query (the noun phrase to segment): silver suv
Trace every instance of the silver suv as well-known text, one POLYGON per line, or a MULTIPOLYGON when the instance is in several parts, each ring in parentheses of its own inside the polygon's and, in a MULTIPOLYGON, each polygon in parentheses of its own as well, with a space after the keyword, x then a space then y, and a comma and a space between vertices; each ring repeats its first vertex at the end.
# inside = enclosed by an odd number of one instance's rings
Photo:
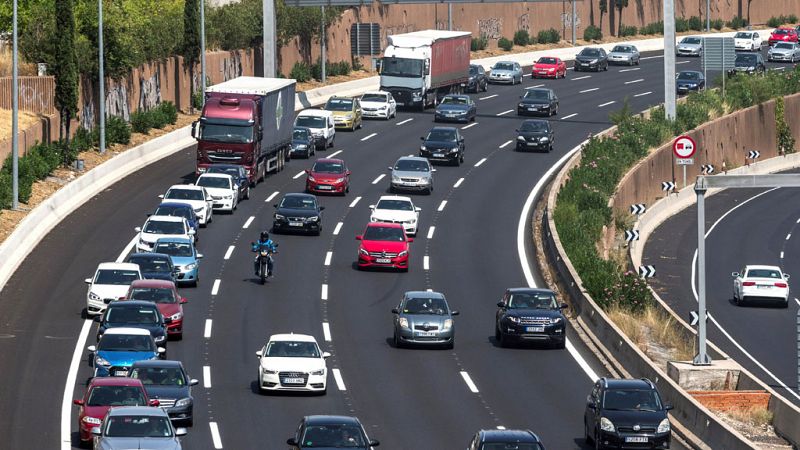
POLYGON ((433 173, 437 170, 432 168, 429 162, 426 158, 418 157, 401 157, 394 165, 388 168, 391 172, 389 191, 393 193, 401 190, 408 191, 421 191, 429 195, 434 190, 433 177, 433 173))

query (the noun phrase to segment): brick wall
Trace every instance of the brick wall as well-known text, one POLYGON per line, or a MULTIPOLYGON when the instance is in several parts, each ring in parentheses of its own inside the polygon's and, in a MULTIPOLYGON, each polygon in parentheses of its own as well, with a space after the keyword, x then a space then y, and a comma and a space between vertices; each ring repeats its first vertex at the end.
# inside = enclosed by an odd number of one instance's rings
POLYGON ((756 408, 761 408, 768 409, 769 401, 771 396, 767 391, 759 390, 745 390, 741 391, 731 390, 726 391, 688 391, 688 393, 709 409, 721 411, 742 410, 746 410, 756 408))

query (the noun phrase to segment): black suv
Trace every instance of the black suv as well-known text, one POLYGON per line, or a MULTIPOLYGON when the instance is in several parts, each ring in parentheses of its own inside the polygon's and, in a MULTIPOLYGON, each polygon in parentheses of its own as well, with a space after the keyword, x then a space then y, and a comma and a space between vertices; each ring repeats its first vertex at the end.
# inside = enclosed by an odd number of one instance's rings
POLYGON ((449 163, 457 166, 464 162, 465 142, 464 137, 460 134, 457 128, 451 127, 433 127, 427 135, 420 138, 423 142, 420 147, 419 156, 429 159, 431 161, 440 161, 449 163))
POLYGON ((149 301, 131 300, 119 301, 110 303, 103 315, 95 317, 95 321, 100 323, 97 334, 98 342, 107 329, 111 328, 124 327, 139 328, 149 330, 157 346, 166 348, 167 343, 166 334, 166 326, 164 320, 155 303, 149 301))
POLYGON ((191 387, 198 384, 198 380, 189 378, 186 373, 180 361, 157 360, 135 361, 131 368, 130 377, 141 381, 149 399, 158 399, 160 407, 166 411, 173 422, 178 422, 186 426, 193 426, 193 400, 191 387))
POLYGON ((631 448, 666 449, 670 447, 671 437, 671 427, 667 412, 673 407, 664 403, 654 384, 649 379, 617 379, 601 378, 595 383, 587 401, 584 417, 586 443, 593 442, 598 449, 610 447, 617 448, 631 448))
POLYGON ((555 135, 549 121, 536 119, 524 120, 519 129, 515 130, 518 132, 515 149, 517 151, 523 151, 532 150, 550 152, 553 150, 554 136, 555 135))
POLYGON ((544 450, 544 446, 538 436, 530 430, 482 430, 476 433, 470 443, 467 450, 511 449, 516 450, 544 450))
POLYGON ((740 73, 754 74, 761 73, 763 74, 766 70, 766 66, 763 57, 760 53, 749 54, 737 53, 735 60, 735 67, 731 70, 729 70, 729 75, 740 73))
POLYGON ((477 92, 481 91, 486 92, 488 88, 488 80, 484 69, 482 65, 474 64, 469 64, 469 77, 465 91, 473 92, 477 92))
POLYGON ((304 416, 301 421, 294 436, 286 441, 292 450, 302 450, 312 448, 347 448, 357 450, 369 450, 380 445, 378 440, 369 439, 362 424, 357 417, 322 415, 304 416))
POLYGON ((587 47, 580 51, 576 56, 574 66, 574 71, 595 71, 608 70, 608 61, 607 54, 604 49, 597 47, 587 47))
POLYGON ((558 348, 564 348, 566 341, 566 319, 560 310, 568 308, 567 304, 557 302, 555 293, 547 289, 525 288, 512 288, 507 289, 502 299, 497 303, 498 309, 496 313, 495 339, 504 347, 513 341, 546 342, 554 344, 558 348))

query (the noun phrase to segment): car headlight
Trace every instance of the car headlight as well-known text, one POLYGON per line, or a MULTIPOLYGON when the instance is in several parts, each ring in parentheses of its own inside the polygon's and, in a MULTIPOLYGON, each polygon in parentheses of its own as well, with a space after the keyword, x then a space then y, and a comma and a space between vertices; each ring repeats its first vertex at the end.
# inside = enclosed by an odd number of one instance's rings
POLYGON ((604 417, 600 419, 600 426, 601 430, 608 432, 615 432, 615 428, 612 422, 608 419, 604 417))
POLYGON ((345 118, 348 120, 350 120, 354 118, 354 115, 351 113, 349 113, 345 115, 345 118))
POLYGON ((550 319, 550 324, 552 325, 557 324, 562 322, 562 318, 560 317, 555 317, 550 319))
POLYGON ((381 221, 376 217, 372 217, 371 215, 370 220, 372 222, 377 222, 381 221))
POLYGON ((279 214, 275 214, 274 217, 275 220, 285 220, 285 217, 283 215, 279 214))
POLYGON ((308 181, 312 182, 316 182, 316 180, 313 176, 309 175, 308 177, 308 181))
POLYGON ((401 327, 402 328, 408 329, 409 328, 408 319, 404 317, 400 317, 402 318, 399 318, 399 324, 401 327))
POLYGON ((228 200, 233 198, 233 194, 228 194, 223 196, 223 199, 227 199, 228 200))
POLYGON ((657 431, 657 433, 666 433, 670 431, 671 430, 671 426, 669 420, 666 418, 662 420, 658 426, 657 431))
POLYGON ((305 144, 299 144, 295 145, 295 147, 296 149, 303 150, 307 148, 307 145, 305 144))
POLYGON ((394 182, 400 182, 401 180, 402 179, 398 176, 392 175, 391 179, 393 183, 394 182))
POLYGON ((183 316, 183 313, 181 312, 177 312, 179 313, 176 313, 171 316, 170 315, 170 320, 173 321, 181 320, 183 316))
POLYGON ((273 375, 278 373, 278 371, 266 369, 267 368, 262 368, 262 373, 266 375, 273 375))
POLYGON ((521 108, 525 107, 524 103, 518 103, 518 107, 521 108))
POLYGON ((690 83, 689 82, 688 87, 692 88, 697 87, 697 84, 695 83, 690 83))
POLYGON ((517 136, 517 140, 521 141, 525 141, 525 140, 524 136, 517 136))
POLYGON ((589 63, 591 64, 595 64, 599 61, 596 59, 591 60, 589 63))
POLYGON ((324 368, 314 371, 312 371, 311 370, 310 375, 321 376, 325 374, 325 368, 324 368))
POLYGON ((424 184, 430 184, 431 182, 431 178, 429 177, 424 177, 426 178, 421 178, 420 182, 421 181, 424 184))
POLYGON ((111 366, 111 363, 104 359, 104 358, 97 356, 95 359, 95 364, 107 367, 111 366))
POLYGON ((100 426, 102 423, 101 419, 100 419, 93 417, 87 416, 83 416, 82 421, 86 424, 100 426))
POLYGON ((420 150, 424 151, 428 149, 427 148, 425 145, 421 145, 420 150))
POLYGON ((451 319, 446 319, 443 324, 443 330, 448 330, 452 328, 453 324, 453 320, 451 319))
POLYGON ((454 147, 450 149, 450 152, 458 152, 459 150, 459 148, 458 147, 454 147))
POLYGON ((346 177, 341 177, 343 178, 339 178, 334 182, 339 183, 344 182, 346 181, 346 177))
POLYGON ((363 255, 368 256, 369 254, 369 252, 363 248, 359 248, 359 253, 363 255))
POLYGON ((408 224, 412 224, 416 223, 417 220, 415 219, 409 219, 411 220, 406 220, 402 223, 408 224))
POLYGON ((185 266, 186 271, 187 270, 194 270, 196 267, 197 269, 197 263, 190 263, 185 266))
POLYGON ((196 208, 193 210, 197 213, 203 212, 204 211, 204 207, 199 207, 201 208, 196 208))
POLYGON ((90 300, 94 300, 98 301, 102 299, 96 294, 92 292, 90 292, 88 296, 90 300))
POLYGON ((549 137, 543 137, 539 139, 541 140, 540 141, 544 142, 548 142, 549 141, 549 137))
POLYGON ((551 72, 555 70, 554 68, 548 68, 548 71, 551 72))
POLYGON ((163 336, 158 336, 154 337, 154 341, 157 343, 160 343, 165 341, 166 340, 166 336, 165 336, 161 335, 163 336))
POLYGON ((319 216, 313 216, 311 217, 306 218, 307 223, 308 222, 315 222, 319 221, 319 216))
POLYGON ((388 109, 388 105, 383 105, 378 108, 378 109, 382 111, 388 109))
POLYGON ((404 250, 405 251, 402 251, 398 253, 398 257, 404 257, 408 255, 408 251, 404 250))
POLYGON ((517 317, 513 316, 509 316, 507 317, 510 322, 518 324, 519 322, 520 324, 520 319, 517 317))

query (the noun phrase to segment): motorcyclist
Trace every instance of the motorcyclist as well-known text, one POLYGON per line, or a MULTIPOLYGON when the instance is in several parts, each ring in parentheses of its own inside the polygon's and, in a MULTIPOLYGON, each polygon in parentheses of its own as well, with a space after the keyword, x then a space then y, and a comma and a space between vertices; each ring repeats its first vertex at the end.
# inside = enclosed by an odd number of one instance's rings
MULTIPOLYGON (((256 276, 260 276, 259 269, 260 271, 260 259, 261 257, 260 252, 262 249, 266 249, 272 253, 277 252, 277 245, 271 240, 267 231, 262 231, 259 240, 252 244, 252 251, 257 253, 254 263, 254 271, 256 276)), ((267 261, 268 277, 273 277, 273 272, 274 262, 272 257, 268 257, 267 261)))

